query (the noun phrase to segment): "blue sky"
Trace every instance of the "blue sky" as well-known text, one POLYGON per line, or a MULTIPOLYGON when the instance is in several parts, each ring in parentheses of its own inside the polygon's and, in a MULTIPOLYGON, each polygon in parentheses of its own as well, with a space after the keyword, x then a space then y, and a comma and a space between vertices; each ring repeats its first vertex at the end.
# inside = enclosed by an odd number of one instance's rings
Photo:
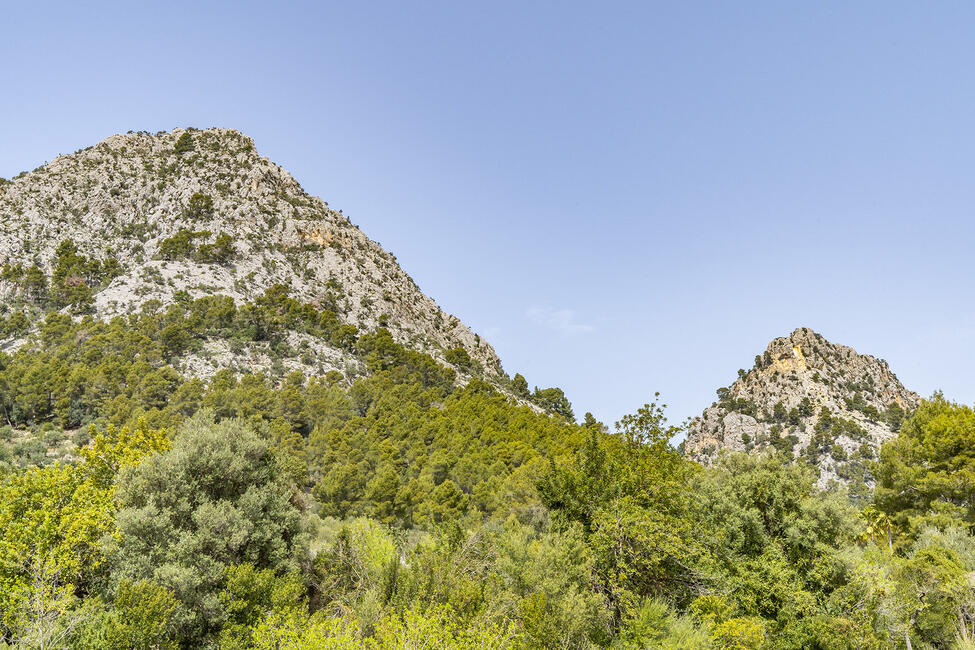
POLYGON ((217 126, 238 128, 254 138, 259 149, 390 250, 425 291, 495 345, 509 373, 522 372, 532 385, 563 387, 577 409, 611 423, 660 391, 674 421, 697 413, 772 339, 802 325, 887 360, 904 383, 925 395, 942 388, 948 397, 971 404, 975 390, 975 304, 971 297, 975 268, 975 5, 968 3, 563 2, 159 3, 37 2, 6 5, 0 23, 0 176, 8 177, 121 131, 217 126))

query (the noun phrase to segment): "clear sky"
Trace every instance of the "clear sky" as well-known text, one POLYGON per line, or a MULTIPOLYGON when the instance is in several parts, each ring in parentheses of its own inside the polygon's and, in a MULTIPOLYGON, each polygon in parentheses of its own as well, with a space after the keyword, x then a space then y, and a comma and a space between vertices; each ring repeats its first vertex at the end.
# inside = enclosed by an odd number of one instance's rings
POLYGON ((241 129, 267 155, 390 250, 425 292, 495 345, 509 374, 520 370, 532 385, 563 387, 579 415, 588 410, 610 423, 660 391, 674 421, 697 413, 773 338, 805 325, 839 343, 885 358, 906 385, 926 395, 939 388, 950 398, 971 404, 975 389, 975 4, 957 2, 671 2, 483 2, 210 2, 6 2, 0 18, 0 176, 8 177, 121 131, 217 126, 241 129))

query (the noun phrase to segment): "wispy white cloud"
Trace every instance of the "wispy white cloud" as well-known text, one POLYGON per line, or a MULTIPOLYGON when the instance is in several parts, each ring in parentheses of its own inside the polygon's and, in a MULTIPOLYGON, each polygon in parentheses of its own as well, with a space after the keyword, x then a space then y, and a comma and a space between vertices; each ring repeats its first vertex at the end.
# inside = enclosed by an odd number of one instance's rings
POLYGON ((565 337, 578 334, 582 334, 594 331, 596 327, 578 321, 576 312, 571 309, 555 309, 533 306, 527 310, 526 315, 530 321, 553 330, 565 337))

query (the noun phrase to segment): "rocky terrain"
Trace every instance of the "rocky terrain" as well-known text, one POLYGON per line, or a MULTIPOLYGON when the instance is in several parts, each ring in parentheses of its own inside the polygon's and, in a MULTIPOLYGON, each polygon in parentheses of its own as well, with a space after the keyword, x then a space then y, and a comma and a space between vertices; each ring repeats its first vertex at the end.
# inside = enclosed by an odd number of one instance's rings
MULTIPOLYGON (((169 133, 116 135, 8 181, 0 178, 0 264, 5 268, 0 283, 0 316, 30 304, 47 277, 55 279, 59 247, 67 240, 74 244, 69 253, 91 261, 93 272, 59 279, 63 300, 57 307, 76 316, 91 312, 100 320, 136 312, 148 304, 170 305, 174 300, 217 294, 231 296, 238 304, 252 301, 274 285, 286 285, 290 296, 334 311, 342 322, 367 332, 383 324, 397 341, 447 362, 451 350, 463 349, 487 377, 502 375, 499 360, 492 347, 423 293, 392 256, 320 198, 308 195, 289 173, 258 153, 252 140, 236 131, 221 129, 177 129, 169 133)), ((255 370, 264 362, 261 349, 226 350, 217 341, 205 356, 183 359, 184 369, 204 377, 223 367, 235 366, 255 370)), ((346 368, 357 361, 340 348, 324 349, 320 342, 296 340, 290 343, 310 354, 295 354, 290 365, 309 372, 346 368)), ((7 335, 0 348, 16 348, 18 337, 7 335)))
POLYGON ((820 487, 836 480, 847 483, 856 481, 871 482, 864 463, 874 457, 880 445, 895 434, 905 414, 917 406, 920 397, 904 387, 883 360, 859 354, 852 348, 831 343, 808 328, 798 328, 788 336, 774 339, 749 371, 740 370, 737 380, 728 387, 718 389, 718 400, 692 421, 685 444, 685 454, 707 464, 713 461, 721 450, 760 451, 773 447, 816 466, 820 474, 820 487))

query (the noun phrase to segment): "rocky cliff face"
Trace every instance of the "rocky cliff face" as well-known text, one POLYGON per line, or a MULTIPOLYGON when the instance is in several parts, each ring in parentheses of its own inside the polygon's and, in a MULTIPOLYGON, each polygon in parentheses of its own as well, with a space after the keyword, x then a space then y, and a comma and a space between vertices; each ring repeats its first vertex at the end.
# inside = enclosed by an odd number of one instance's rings
POLYGON ((821 487, 833 480, 871 482, 864 463, 873 457, 880 445, 895 434, 905 414, 917 406, 919 396, 903 387, 884 360, 860 354, 850 347, 833 344, 808 328, 799 328, 788 336, 774 339, 764 353, 756 357, 754 367, 748 371, 740 370, 738 379, 729 387, 718 389, 718 400, 691 423, 684 453, 704 463, 712 462, 720 450, 759 451, 772 447, 812 464, 819 469, 821 487))
MULTIPOLYGON (((499 359, 490 345, 424 295, 391 255, 320 198, 308 195, 286 171, 258 153, 251 138, 227 129, 177 130, 170 133, 117 135, 9 181, 0 181, 0 265, 7 265, 0 283, 0 312, 31 301, 31 271, 53 278, 60 244, 70 239, 78 255, 98 261, 113 272, 100 281, 83 275, 61 279, 60 290, 90 289, 86 305, 67 305, 63 310, 88 311, 100 319, 135 312, 156 299, 164 305, 181 298, 224 293, 240 303, 253 300, 274 285, 286 285, 290 295, 303 301, 329 306, 343 322, 365 331, 384 324, 398 341, 445 361, 449 350, 461 348, 491 376, 501 374, 499 359)), ((224 366, 261 366, 260 350, 218 350, 184 362, 194 374, 207 375, 224 366)), ((354 363, 345 352, 315 343, 314 358, 328 369, 354 363)))

